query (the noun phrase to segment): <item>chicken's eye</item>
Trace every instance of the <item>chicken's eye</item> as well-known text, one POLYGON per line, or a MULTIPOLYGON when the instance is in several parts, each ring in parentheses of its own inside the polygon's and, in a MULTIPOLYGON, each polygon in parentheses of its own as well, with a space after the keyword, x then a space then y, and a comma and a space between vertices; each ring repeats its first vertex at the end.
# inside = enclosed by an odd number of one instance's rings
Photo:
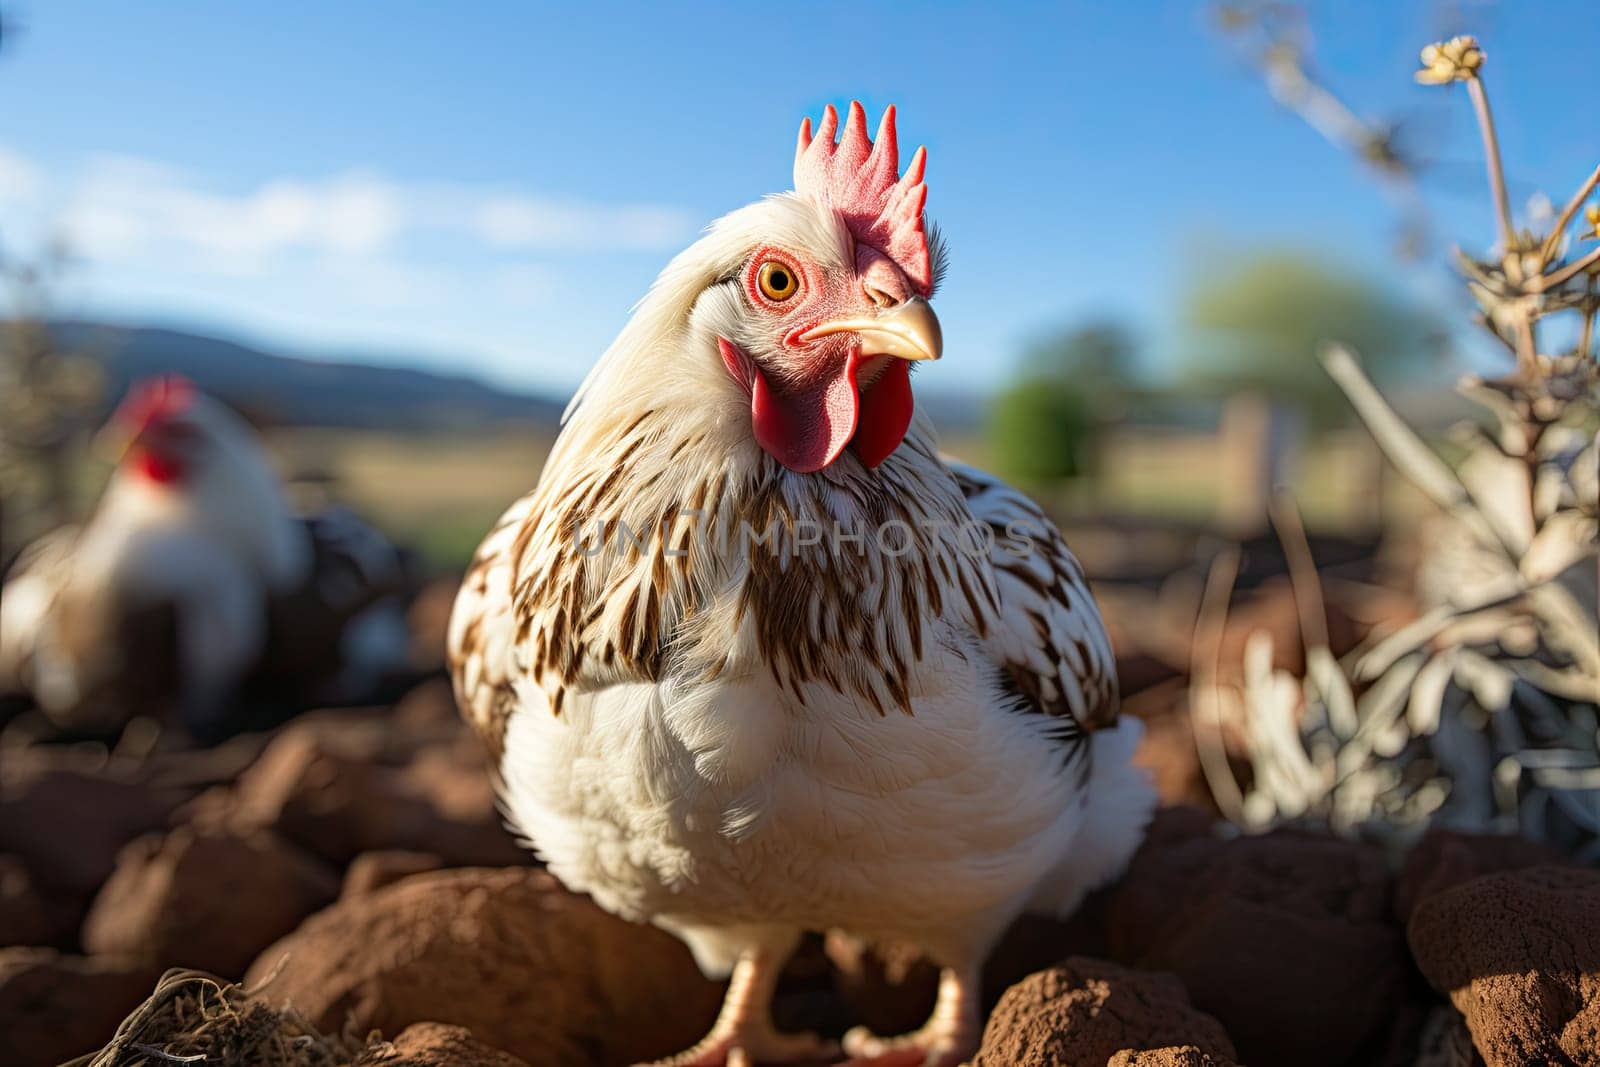
POLYGON ((760 265, 757 277, 758 284, 763 294, 772 300, 783 301, 793 296, 799 288, 798 280, 793 270, 781 262, 768 260, 760 265))

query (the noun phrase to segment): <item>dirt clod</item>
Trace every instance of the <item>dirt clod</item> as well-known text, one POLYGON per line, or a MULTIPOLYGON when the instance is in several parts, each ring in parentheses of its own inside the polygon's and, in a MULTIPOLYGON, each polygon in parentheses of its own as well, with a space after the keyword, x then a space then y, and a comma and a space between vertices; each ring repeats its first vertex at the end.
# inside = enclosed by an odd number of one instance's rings
POLYGON ((1235 1067, 1231 1061, 1213 1056, 1192 1045, 1137 1051, 1124 1049, 1107 1061, 1106 1067, 1235 1067))
POLYGON ((293 930, 302 919, 332 900, 338 886, 331 870, 265 830, 244 835, 182 827, 167 834, 140 838, 123 850, 116 869, 94 901, 83 927, 83 943, 90 953, 123 954, 154 965, 193 967, 235 978, 240 976, 262 946, 293 930))
POLYGON ((238 829, 270 829, 341 868, 362 852, 396 849, 432 853, 451 865, 524 863, 527 857, 501 825, 488 775, 474 749, 462 744, 444 750, 425 748, 397 767, 381 764, 297 723, 281 732, 243 777, 225 802, 213 802, 205 818, 238 829))
POLYGON ((339 894, 340 901, 371 893, 411 875, 441 869, 445 863, 434 854, 399 850, 381 850, 361 854, 354 859, 346 871, 339 894))
POLYGON ((10 945, 68 947, 75 934, 77 910, 39 887, 24 863, 16 856, 0 855, 0 945, 10 945))
POLYGON ((0 852, 18 855, 40 887, 86 901, 112 872, 120 848, 137 836, 164 828, 171 813, 188 797, 184 792, 154 787, 106 769, 63 765, 34 746, 27 762, 20 756, 9 761, 0 784, 0 852))
POLYGON ((1418 964, 1434 988, 1447 996, 1464 1017, 1477 1049, 1491 1067, 1530 1064, 1600 1065, 1600 928, 1594 921, 1600 910, 1600 872, 1570 867, 1542 866, 1484 876, 1422 900, 1413 915, 1407 934, 1418 964))
MULTIPOLYGON (((1006 992, 990 1017, 981 1048, 971 1067, 1080 1067, 1103 1064, 1123 1052, 1151 1052, 1188 1046, 1214 1058, 1210 1062, 1227 1065, 1234 1055, 1234 1046, 1218 1020, 1192 1007, 1181 983, 1170 974, 1140 971, 1084 957, 1074 957, 1059 966, 1029 976, 1006 992)), ((1169 1062, 1160 1059, 1129 1061, 1151 1065, 1169 1062)))
POLYGON ((125 1015, 145 998, 157 973, 147 966, 116 958, 72 956, 48 948, 0 947, 0 1062, 10 1067, 48 1067, 90 1051, 109 1038, 125 1015))
POLYGON ((1171 971, 1182 980, 1197 1007, 1219 1018, 1237 1043, 1243 1062, 1334 1066, 1371 1059, 1373 1049, 1386 1046, 1408 996, 1411 968, 1402 931, 1392 918, 1390 884, 1383 857, 1377 849, 1333 838, 1286 832, 1223 841, 1173 815, 1159 822, 1112 897, 1108 915, 1111 957, 1131 965, 1171 971))
POLYGON ((1544 844, 1516 836, 1466 833, 1440 828, 1429 830, 1409 851, 1397 881, 1395 893, 1395 914, 1402 923, 1408 922, 1417 905, 1427 898, 1485 874, 1560 863, 1560 855, 1544 844))
POLYGON ((630 1063, 667 1054, 690 1045, 707 1030, 720 1002, 720 987, 702 978, 684 946, 670 935, 611 917, 586 898, 567 892, 548 873, 524 868, 459 870, 417 875, 377 891, 340 902, 307 920, 297 931, 265 950, 247 973, 248 984, 279 970, 266 995, 275 1003, 291 1002, 319 1027, 330 1030, 350 1019, 357 1028, 396 1033, 414 1023, 429 1021, 462 1025, 487 1044, 540 1065, 630 1063))
POLYGON ((352 1067, 529 1067, 526 1061, 486 1045, 466 1029, 458 1026, 428 1022, 410 1025, 391 1042, 376 1042, 356 1060, 352 1067))

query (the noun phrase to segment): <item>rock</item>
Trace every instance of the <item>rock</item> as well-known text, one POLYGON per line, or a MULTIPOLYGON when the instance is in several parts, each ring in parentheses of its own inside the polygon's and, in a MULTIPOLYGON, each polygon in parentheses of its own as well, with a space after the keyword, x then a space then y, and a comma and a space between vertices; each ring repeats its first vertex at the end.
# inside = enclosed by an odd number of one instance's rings
MULTIPOLYGON (((1084 957, 1074 957, 1058 966, 1033 974, 1007 991, 991 1015, 972 1067, 1081 1067, 1103 1064, 1121 1052, 1152 1052, 1188 1046, 1214 1059, 1197 1061, 1227 1064, 1236 1053, 1220 1022, 1190 1005, 1182 984, 1173 975, 1140 971, 1084 957)), ((1140 1060, 1132 1062, 1156 1064, 1167 1060, 1140 1060)))
POLYGON ((10 1067, 48 1067, 102 1047, 112 1036, 124 1017, 146 999, 159 970, 116 958, 68 956, 51 949, 14 947, 0 949, 0 1062, 10 1067))
POLYGON ((303 730, 297 724, 282 730, 255 764, 240 779, 230 798, 206 815, 237 830, 266 828, 341 867, 363 852, 395 849, 436 854, 448 865, 508 865, 530 860, 501 824, 489 778, 478 756, 465 745, 439 750, 425 749, 402 766, 383 766, 364 753, 352 755, 317 731, 303 730))
POLYGON ((430 1022, 410 1025, 391 1042, 385 1042, 364 1051, 351 1067, 529 1067, 526 1061, 486 1045, 465 1028, 430 1022))
POLYGON ((15 856, 0 855, 0 947, 17 945, 66 947, 73 942, 77 925, 78 911, 44 891, 34 881, 25 864, 15 856))
POLYGON ((440 869, 445 864, 437 855, 399 850, 382 850, 364 853, 356 857, 346 871, 339 894, 339 900, 347 900, 370 893, 411 875, 440 869))
POLYGON ((1563 862, 1561 856, 1544 844, 1513 835, 1474 834, 1433 827, 1406 854, 1395 889, 1395 914, 1402 924, 1408 922, 1417 904, 1428 897, 1485 874, 1563 862))
POLYGON ((464 1026, 492 1046, 541 1065, 630 1063, 680 1050, 701 1037, 717 1013, 721 987, 701 977, 686 948, 669 934, 612 917, 586 898, 567 892, 548 873, 526 868, 459 870, 417 875, 364 896, 342 901, 307 920, 299 929, 262 953, 245 976, 249 986, 282 967, 264 996, 292 1003, 317 1027, 334 1031, 351 1019, 357 1033, 373 1027, 392 1034, 415 1022, 432 1021, 464 1026))
POLYGON ((111 873, 120 848, 137 836, 164 828, 171 813, 188 797, 185 791, 156 788, 106 770, 95 771, 45 762, 38 766, 9 767, 0 784, 0 853, 16 854, 43 889, 85 902, 111 873))
POLYGON ((1307 1067, 1371 1061, 1389 1043, 1396 1020, 1416 1018, 1400 1010, 1410 995, 1411 970, 1401 929, 1392 922, 1390 883, 1378 849, 1327 837, 1285 831, 1225 841, 1206 833, 1192 814, 1163 813, 1112 897, 1107 915, 1111 957, 1130 965, 1172 971, 1182 980, 1196 1006, 1223 1021, 1246 1063, 1293 1063, 1307 1067))
POLYGON ((124 848, 115 871, 95 899, 83 926, 83 943, 88 952, 122 955, 162 967, 181 966, 208 971, 227 978, 239 978, 261 949, 294 929, 300 921, 335 898, 337 879, 326 867, 265 830, 243 835, 184 826, 168 834, 144 837, 124 848))
POLYGON ((1600 1064, 1600 901, 1600 872, 1572 867, 1544 866, 1483 876, 1419 901, 1407 932, 1418 965, 1434 988, 1448 996, 1465 1020, 1478 1050, 1490 1067, 1531 1064, 1600 1064))
POLYGON ((1107 1061, 1106 1067, 1236 1067, 1232 1061, 1215 1057, 1190 1044, 1182 1047, 1173 1046, 1157 1049, 1139 1051, 1123 1050, 1107 1061))

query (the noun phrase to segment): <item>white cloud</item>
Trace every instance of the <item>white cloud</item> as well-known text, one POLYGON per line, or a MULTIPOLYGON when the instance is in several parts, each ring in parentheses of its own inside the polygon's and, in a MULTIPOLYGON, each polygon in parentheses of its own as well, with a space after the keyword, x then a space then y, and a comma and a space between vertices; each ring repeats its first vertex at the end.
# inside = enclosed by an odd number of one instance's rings
POLYGON ((0 147, 0 204, 12 205, 26 203, 32 200, 42 188, 42 176, 37 167, 21 156, 0 147))
POLYGON ((691 225, 683 211, 668 208, 644 206, 601 208, 589 205, 557 202, 516 195, 495 195, 482 200, 472 214, 472 226, 483 239, 493 245, 517 248, 580 247, 591 241, 612 249, 645 250, 669 247, 682 238, 691 225))
POLYGON ((572 378, 574 363, 604 348, 621 316, 649 283, 649 265, 624 253, 675 251, 693 235, 688 213, 663 205, 606 203, 550 197, 510 185, 425 182, 360 170, 317 177, 275 176, 231 185, 150 159, 95 156, 76 168, 46 167, 0 145, 0 238, 23 248, 63 236, 83 269, 73 274, 73 313, 213 324, 287 338, 310 349, 380 347, 455 352, 507 381, 572 378))
POLYGON ((124 258, 154 254, 201 256, 213 267, 246 273, 263 269, 272 255, 308 251, 336 255, 372 255, 387 246, 404 228, 403 194, 395 184, 370 175, 352 174, 314 182, 292 179, 272 179, 242 194, 230 195, 204 189, 177 170, 137 159, 116 158, 97 161, 74 188, 62 210, 61 223, 68 236, 89 258, 124 258))
MULTIPOLYGON (((125 260, 159 256, 167 263, 189 256, 208 269, 248 275, 281 267, 284 259, 308 254, 333 259, 398 254, 408 241, 426 238, 456 243, 463 251, 629 251, 673 248, 688 235, 692 224, 683 210, 657 205, 610 205, 545 198, 497 186, 409 183, 366 172, 352 172, 319 179, 277 177, 238 192, 218 191, 179 169, 135 157, 100 157, 80 174, 51 182, 61 193, 50 207, 55 222, 82 255, 92 259, 125 260)), ((0 199, 37 191, 43 183, 39 170, 22 157, 0 150, 0 199)))

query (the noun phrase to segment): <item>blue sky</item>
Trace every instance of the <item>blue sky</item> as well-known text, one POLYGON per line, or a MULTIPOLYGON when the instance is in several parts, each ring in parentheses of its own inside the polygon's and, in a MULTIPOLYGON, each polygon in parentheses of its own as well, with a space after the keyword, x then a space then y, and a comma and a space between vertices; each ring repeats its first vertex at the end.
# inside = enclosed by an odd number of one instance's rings
MULTIPOLYGON (((0 56, 0 242, 25 249, 48 233, 70 234, 83 259, 63 297, 67 311, 216 330, 311 355, 391 354, 527 387, 570 390, 667 258, 715 216, 789 184, 795 127, 827 101, 899 105, 902 145, 929 145, 929 212, 949 237, 953 261, 938 303, 948 343, 940 384, 981 390, 1001 382, 1027 340, 1051 325, 1107 313, 1131 320, 1159 355, 1178 348, 1176 304, 1203 251, 1294 242, 1383 274, 1433 300, 1449 290, 1440 267, 1402 267, 1390 256, 1396 216, 1369 176, 1271 101, 1262 86, 1212 30, 1203 3, 925 4, 607 5, 392 2, 231 4, 0 0, 0 11, 24 26, 0 56)), ((1466 101, 1410 84, 1418 46, 1467 22, 1480 32, 1518 207, 1538 187, 1561 199, 1600 155, 1592 115, 1600 3, 1454 4, 1456 23, 1442 22, 1438 5, 1349 0, 1312 5, 1318 64, 1361 110, 1428 124, 1427 151, 1444 161, 1429 185, 1444 232, 1484 243, 1492 236, 1466 101)))

